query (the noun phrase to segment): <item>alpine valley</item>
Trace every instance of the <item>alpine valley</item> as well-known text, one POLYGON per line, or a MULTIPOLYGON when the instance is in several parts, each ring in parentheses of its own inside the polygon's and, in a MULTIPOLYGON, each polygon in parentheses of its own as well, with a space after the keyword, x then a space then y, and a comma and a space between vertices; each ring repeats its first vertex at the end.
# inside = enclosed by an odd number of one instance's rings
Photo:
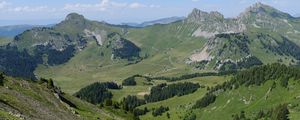
POLYGON ((3 72, 0 76, 0 119, 14 119, 45 120, 102 119, 133 120, 131 119, 152 120, 238 120, 300 120, 300 18, 292 16, 262 3, 256 3, 234 18, 225 18, 219 11, 207 12, 195 9, 186 17, 175 17, 155 22, 137 26, 128 24, 117 25, 89 20, 82 15, 75 13, 68 14, 64 20, 55 25, 30 28, 12 38, 5 36, 0 37, 0 68, 3 72))

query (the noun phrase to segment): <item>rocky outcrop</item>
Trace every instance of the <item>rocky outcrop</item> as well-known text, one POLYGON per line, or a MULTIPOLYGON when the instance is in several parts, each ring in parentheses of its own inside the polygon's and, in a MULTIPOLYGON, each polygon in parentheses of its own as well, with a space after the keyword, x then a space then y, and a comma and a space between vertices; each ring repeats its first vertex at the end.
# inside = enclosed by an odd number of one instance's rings
POLYGON ((223 15, 221 13, 214 11, 209 13, 196 9, 194 9, 191 14, 190 13, 186 21, 188 22, 186 23, 193 23, 197 25, 199 27, 193 33, 192 35, 196 37, 201 37, 210 38, 217 34, 228 33, 235 33, 244 32, 242 31, 246 30, 246 26, 243 24, 237 19, 225 19, 223 15))
POLYGON ((103 45, 104 40, 104 36, 107 34, 105 30, 98 30, 98 29, 94 31, 91 31, 87 29, 85 29, 84 32, 86 36, 87 37, 91 37, 96 40, 97 44, 101 46, 102 45, 103 45))

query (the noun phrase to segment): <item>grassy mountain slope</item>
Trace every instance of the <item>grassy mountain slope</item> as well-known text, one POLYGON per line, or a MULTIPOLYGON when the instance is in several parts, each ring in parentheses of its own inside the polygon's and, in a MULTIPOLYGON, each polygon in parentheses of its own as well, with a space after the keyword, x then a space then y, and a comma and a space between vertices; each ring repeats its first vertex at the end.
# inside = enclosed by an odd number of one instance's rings
POLYGON ((47 120, 56 119, 58 120, 73 119, 124 119, 117 115, 112 113, 105 110, 102 110, 91 104, 82 101, 74 97, 67 94, 62 94, 61 97, 52 90, 54 89, 50 89, 47 83, 41 83, 19 79, 20 78, 14 78, 6 76, 5 75, 4 86, 0 86, 0 119, 49 119, 47 120), (70 102, 68 103, 64 101, 70 102))
MULTIPOLYGON (((210 102, 204 106, 203 105, 196 107, 196 113, 199 118, 206 119, 221 119, 220 116, 223 119, 233 119, 232 116, 243 112, 246 118, 254 119, 263 118, 275 119, 273 114, 260 115, 262 112, 267 113, 278 106, 282 105, 286 105, 289 112, 284 114, 286 115, 291 119, 299 119, 299 86, 299 68, 287 67, 283 65, 277 64, 273 64, 253 68, 243 71, 239 72, 229 81, 223 84, 210 89, 209 93, 206 96, 206 98, 211 95, 216 96, 215 101, 210 102)), ((201 104, 198 104, 199 100, 194 107, 201 104)), ((206 100, 202 99, 202 104, 206 100)), ((276 113, 275 116, 280 115, 276 113)))
POLYGON ((238 114, 242 111, 246 111, 246 116, 253 119, 258 113, 261 110, 267 111, 281 104, 287 104, 291 107, 289 108, 290 112, 289 118, 292 120, 296 120, 300 117, 298 114, 300 113, 298 105, 300 100, 297 98, 299 95, 299 83, 291 80, 290 84, 289 89, 281 87, 278 82, 275 89, 270 90, 274 82, 270 81, 261 86, 246 87, 244 86, 238 89, 226 92, 227 93, 221 93, 217 98, 216 102, 212 104, 208 107, 203 109, 194 111, 199 119, 222 119, 231 120, 233 115, 238 114))
MULTIPOLYGON (((253 81, 256 81, 256 79, 244 81, 247 83, 255 83, 251 85, 244 84, 237 87, 234 84, 241 84, 241 82, 235 81, 233 84, 233 89, 227 88, 224 89, 221 87, 223 83, 227 86, 226 84, 234 79, 238 75, 223 77, 202 77, 191 79, 183 80, 186 81, 198 83, 202 85, 209 86, 210 89, 206 88, 202 88, 191 94, 185 95, 186 96, 174 97, 169 99, 140 106, 137 108, 143 109, 146 107, 151 110, 145 115, 140 116, 141 119, 149 120, 154 118, 160 120, 168 119, 168 113, 170 117, 169 119, 185 119, 189 118, 215 120, 219 119, 230 120, 235 119, 231 116, 239 115, 243 111, 246 117, 250 119, 257 119, 258 116, 260 116, 259 112, 263 111, 266 116, 269 111, 276 108, 280 105, 286 104, 289 111, 288 117, 292 120, 296 120, 299 119, 300 108, 299 105, 299 89, 300 91, 299 77, 293 73, 289 72, 286 72, 281 75, 272 79, 268 79, 264 82, 259 85, 253 81), (215 101, 206 107, 200 108, 193 108, 197 101, 198 100, 203 98, 208 92, 215 88, 219 88, 213 93, 217 96, 215 101), (153 117, 151 108, 157 108, 160 106, 164 106, 169 108, 169 111, 165 112, 161 116, 153 117), (282 81, 286 78, 282 76, 297 76, 289 78, 287 86, 283 86, 283 82, 282 81)), ((278 67, 278 68, 273 69, 273 72, 282 70, 285 71, 291 70, 295 69, 291 67, 285 68, 278 67)), ((265 73, 273 76, 277 76, 271 72, 264 68, 265 73)), ((237 74, 243 73, 251 70, 244 70, 246 71, 238 72, 237 74)), ((274 118, 270 118, 265 116, 265 119, 276 119, 274 118)), ((273 117, 277 115, 277 113, 273 113, 273 117)), ((261 68, 270 66, 262 66, 261 68)), ((251 76, 257 76, 255 75, 251 74, 251 76)), ((273 64, 272 66, 278 66, 273 64)))

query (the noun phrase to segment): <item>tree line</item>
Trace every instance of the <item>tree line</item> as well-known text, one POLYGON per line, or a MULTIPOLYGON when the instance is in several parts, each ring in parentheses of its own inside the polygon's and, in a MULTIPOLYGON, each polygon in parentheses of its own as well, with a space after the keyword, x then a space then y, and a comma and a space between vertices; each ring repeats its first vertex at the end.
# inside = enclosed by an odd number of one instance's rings
POLYGON ((219 69, 219 71, 224 71, 222 72, 229 71, 234 71, 240 69, 247 68, 247 69, 251 67, 256 66, 263 65, 263 64, 257 57, 253 56, 249 56, 235 63, 230 61, 228 61, 224 63, 221 64, 223 64, 219 69))
POLYGON ((3 73, 0 73, 0 86, 3 86, 4 84, 4 82, 5 78, 3 73))

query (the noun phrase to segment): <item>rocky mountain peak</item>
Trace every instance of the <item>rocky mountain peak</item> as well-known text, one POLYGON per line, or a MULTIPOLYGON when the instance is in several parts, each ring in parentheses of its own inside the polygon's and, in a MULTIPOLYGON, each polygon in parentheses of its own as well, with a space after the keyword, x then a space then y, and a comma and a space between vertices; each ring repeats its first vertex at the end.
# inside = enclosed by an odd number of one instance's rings
POLYGON ((71 13, 67 15, 65 19, 66 21, 73 20, 84 20, 85 19, 84 16, 77 13, 71 13))
POLYGON ((209 13, 204 11, 202 11, 196 8, 194 8, 192 12, 188 15, 188 19, 191 21, 204 21, 209 20, 220 19, 224 19, 224 16, 220 13, 216 11, 213 11, 209 13))
POLYGON ((210 15, 216 17, 217 18, 224 19, 224 15, 216 11, 212 11, 211 13, 210 11, 210 15))
POLYGON ((259 16, 267 16, 277 18, 291 18, 291 16, 290 15, 279 10, 268 5, 264 4, 260 2, 256 3, 249 7, 243 12, 241 13, 239 17, 243 17, 252 15, 259 16))
POLYGON ((262 4, 263 3, 260 2, 256 3, 253 5, 247 8, 244 13, 249 13, 247 12, 255 13, 259 14, 267 12, 266 10, 272 7, 270 7, 270 6, 262 4))
POLYGON ((194 8, 190 14, 188 16, 189 19, 203 19, 208 16, 208 13, 200 10, 196 8, 194 8))

